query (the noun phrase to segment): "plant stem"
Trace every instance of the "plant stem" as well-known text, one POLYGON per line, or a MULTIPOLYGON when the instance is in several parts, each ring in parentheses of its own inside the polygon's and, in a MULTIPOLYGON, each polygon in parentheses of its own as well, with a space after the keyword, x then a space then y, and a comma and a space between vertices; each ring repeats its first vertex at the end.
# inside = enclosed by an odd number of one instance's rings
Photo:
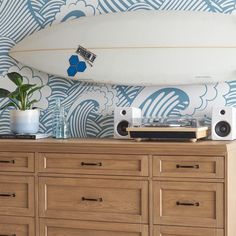
POLYGON ((21 109, 17 102, 10 98, 9 98, 12 103, 15 104, 16 108, 21 109))

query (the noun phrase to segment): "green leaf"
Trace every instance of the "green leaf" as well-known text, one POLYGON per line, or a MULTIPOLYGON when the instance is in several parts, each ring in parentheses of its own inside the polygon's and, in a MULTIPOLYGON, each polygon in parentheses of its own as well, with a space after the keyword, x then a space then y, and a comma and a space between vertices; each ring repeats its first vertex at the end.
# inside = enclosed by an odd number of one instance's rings
POLYGON ((23 84, 20 88, 21 92, 28 92, 31 88, 37 86, 34 84, 23 84))
POLYGON ((11 98, 19 100, 20 91, 18 87, 17 89, 8 95, 9 98, 11 98))
POLYGON ((16 108, 20 110, 21 110, 21 109, 18 103, 18 100, 10 98, 9 98, 12 103, 14 103, 16 108))
POLYGON ((0 88, 0 98, 5 98, 9 96, 10 93, 11 92, 5 89, 0 88))
POLYGON ((35 91, 39 90, 44 86, 37 86, 37 84, 23 84, 23 77, 19 74, 17 72, 13 72, 7 74, 9 78, 17 87, 15 91, 14 92, 10 92, 6 90, 0 90, 0 97, 1 95, 1 91, 3 97, 7 97, 12 101, 8 105, 10 104, 17 108, 21 110, 24 110, 31 109, 32 105, 37 102, 39 101, 35 99, 36 100, 29 101, 29 96, 31 96, 35 91))
POLYGON ((34 100, 31 101, 26 104, 26 109, 31 109, 31 106, 35 103, 39 101, 39 100, 34 99, 34 100))
POLYGON ((34 88, 33 88, 28 92, 28 96, 29 96, 35 92, 35 91, 39 90, 45 86, 38 86, 34 88))
POLYGON ((1 110, 5 109, 9 107, 16 107, 14 108, 18 109, 17 105, 13 102, 9 102, 9 103, 2 107, 1 110))
POLYGON ((9 99, 18 105, 18 109, 22 110, 21 109, 21 105, 20 107, 18 104, 22 104, 22 97, 21 95, 20 90, 18 87, 16 90, 8 95, 9 99))
POLYGON ((7 75, 12 82, 18 86, 18 87, 22 85, 23 81, 23 78, 19 73, 15 72, 10 72, 12 73, 8 73, 7 75))

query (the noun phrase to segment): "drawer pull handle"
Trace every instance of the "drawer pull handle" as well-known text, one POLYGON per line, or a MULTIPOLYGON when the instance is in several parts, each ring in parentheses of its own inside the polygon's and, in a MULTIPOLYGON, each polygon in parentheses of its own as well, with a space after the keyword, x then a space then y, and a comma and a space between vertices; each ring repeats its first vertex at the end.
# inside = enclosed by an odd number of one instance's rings
POLYGON ((196 206, 196 207, 200 206, 200 203, 198 202, 183 202, 177 201, 176 204, 178 206, 196 206))
POLYGON ((82 197, 82 201, 92 201, 96 202, 94 201, 98 202, 102 202, 104 200, 101 198, 88 198, 82 197))
MULTIPOLYGON (((14 193, 0 193, 0 197, 16 197, 16 194, 14 193)), ((0 236, 1 236, 1 235, 0 234, 0 236)))
POLYGON ((0 236, 16 236, 16 234, 0 234, 0 236))
MULTIPOLYGON (((15 160, 0 160, 0 163, 4 163, 15 164, 15 160)), ((1 235, 0 234, 0 236, 1 236, 1 235)))
POLYGON ((185 168, 188 169, 186 168, 193 169, 199 169, 200 168, 199 165, 182 165, 178 164, 177 163, 176 168, 185 168))
POLYGON ((81 166, 102 166, 102 163, 101 162, 95 163, 81 162, 81 166))
POLYGON ((16 236, 16 234, 0 234, 0 236, 16 236))

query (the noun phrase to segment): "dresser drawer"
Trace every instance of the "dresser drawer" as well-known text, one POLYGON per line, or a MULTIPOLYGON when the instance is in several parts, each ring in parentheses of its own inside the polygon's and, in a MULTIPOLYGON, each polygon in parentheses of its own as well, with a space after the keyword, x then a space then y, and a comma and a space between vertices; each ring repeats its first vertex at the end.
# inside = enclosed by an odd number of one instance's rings
POLYGON ((105 223, 99 222, 88 222, 84 221, 66 220, 41 219, 40 219, 40 236, 80 236, 78 235, 85 236, 141 236, 148 236, 148 225, 132 224, 111 223, 103 222, 105 223))
POLYGON ((144 155, 120 155, 98 154, 71 154, 49 153, 39 153, 39 172, 63 173, 86 174, 118 175, 139 176, 148 176, 148 156, 144 155))
POLYGON ((0 171, 10 171, 29 172, 34 172, 34 154, 32 153, 28 153, 10 152, 0 152, 0 171))
POLYGON ((40 216, 43 217, 53 218, 76 219, 86 220, 105 221, 139 223, 148 223, 148 181, 113 180, 70 178, 47 178, 41 177, 39 183, 39 188, 40 216))
POLYGON ((224 211, 223 207, 224 203, 223 198, 223 184, 208 183, 204 183, 176 182, 160 182, 154 181, 154 224, 178 225, 189 226, 210 227, 223 228, 223 215, 224 211))
POLYGON ((153 176, 170 177, 188 177, 209 178, 224 178, 224 157, 199 156, 153 156, 153 176))
POLYGON ((222 229, 218 229, 202 228, 184 227, 165 226, 154 226, 154 232, 153 236, 224 236, 224 230, 222 229))
POLYGON ((31 236, 35 235, 34 226, 34 220, 33 218, 19 217, 10 217, 0 216, 0 236, 31 236))
POLYGON ((34 214, 34 177, 14 176, 0 176, 0 214, 2 215, 6 215, 33 216, 34 214))

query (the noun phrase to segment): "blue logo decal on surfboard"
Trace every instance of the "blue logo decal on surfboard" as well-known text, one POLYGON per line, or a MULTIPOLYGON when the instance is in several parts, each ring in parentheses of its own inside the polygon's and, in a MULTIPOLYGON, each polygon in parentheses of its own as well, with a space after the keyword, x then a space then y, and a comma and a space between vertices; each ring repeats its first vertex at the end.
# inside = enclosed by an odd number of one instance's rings
POLYGON ((70 65, 67 71, 68 76, 72 76, 71 77, 75 76, 77 72, 84 72, 86 70, 87 66, 85 62, 84 61, 80 61, 78 56, 76 55, 72 55, 69 60, 70 65))

